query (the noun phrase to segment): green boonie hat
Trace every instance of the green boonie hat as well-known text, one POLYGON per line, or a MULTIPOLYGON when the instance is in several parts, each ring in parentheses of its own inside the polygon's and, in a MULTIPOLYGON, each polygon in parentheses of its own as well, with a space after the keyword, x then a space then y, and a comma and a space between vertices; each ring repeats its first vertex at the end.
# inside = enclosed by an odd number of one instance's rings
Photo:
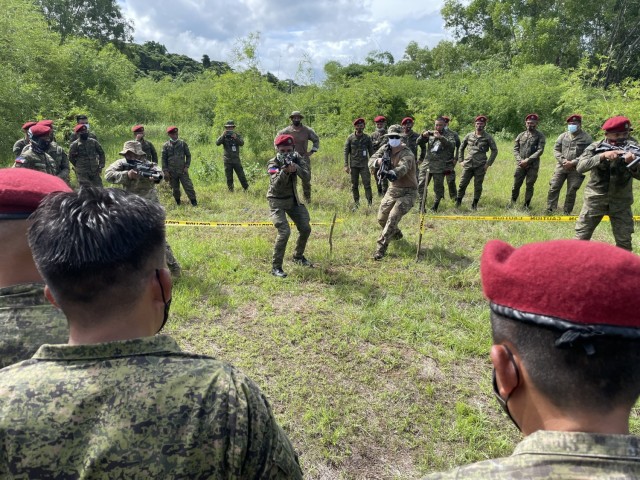
POLYGON ((235 124, 233 120, 230 120, 226 122, 224 126, 227 127, 235 127, 235 124))
POLYGON ((295 116, 299 116, 301 119, 304 118, 300 111, 293 111, 289 117, 290 118, 294 117, 295 116))
POLYGON ((397 124, 393 124, 395 125, 390 126, 387 133, 383 136, 389 137, 387 136, 401 136, 404 134, 404 130, 402 126, 397 124))
POLYGON ((118 153, 123 156, 128 152, 132 152, 137 155, 146 155, 139 142, 135 141, 127 141, 126 143, 125 141, 122 151, 118 153))

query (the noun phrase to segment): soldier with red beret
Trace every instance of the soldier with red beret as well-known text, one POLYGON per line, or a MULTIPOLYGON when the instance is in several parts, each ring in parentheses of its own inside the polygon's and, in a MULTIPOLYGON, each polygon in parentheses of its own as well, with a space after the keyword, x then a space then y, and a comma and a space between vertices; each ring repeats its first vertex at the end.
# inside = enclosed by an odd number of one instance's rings
POLYGON ((546 140, 545 136, 537 129, 539 118, 537 114, 533 113, 526 116, 525 120, 526 130, 517 136, 514 143, 514 155, 516 162, 516 169, 514 175, 514 183, 512 189, 510 207, 514 205, 519 196, 521 185, 526 181, 526 187, 524 203, 524 208, 529 210, 534 191, 534 186, 538 176, 540 162, 540 158, 544 151, 546 140))
POLYGON ((452 158, 448 159, 445 165, 445 170, 444 172, 447 183, 450 199, 455 201, 457 197, 456 177, 455 168, 459 152, 461 141, 458 133, 449 128, 450 118, 447 116, 442 116, 445 122, 445 132, 449 133, 454 139, 455 143, 455 147, 452 158))
POLYGON ((484 461, 455 469, 445 473, 429 475, 426 479, 525 479, 640 478, 640 437, 628 434, 631 411, 640 396, 640 297, 637 293, 637 280, 640 276, 640 257, 603 243, 574 240, 558 240, 530 244, 517 248, 498 240, 491 240, 485 247, 480 264, 483 291, 489 302, 493 341, 490 356, 493 366, 493 387, 498 402, 524 437, 512 456, 484 461))
POLYGON ((547 200, 547 214, 552 214, 557 207, 561 189, 565 181, 567 182, 567 190, 563 209, 564 215, 571 215, 575 202, 577 193, 584 179, 584 175, 577 172, 576 167, 578 163, 578 159, 584 151, 593 141, 592 137, 581 129, 582 119, 580 115, 574 114, 567 117, 567 130, 558 137, 554 146, 554 153, 557 163, 554 173, 550 181, 550 188, 547 200))
MULTIPOLYGON (((375 131, 370 135, 374 152, 376 152, 387 143, 387 136, 386 138, 387 129, 386 125, 387 121, 386 117, 379 115, 374 118, 374 121, 376 127, 375 131)), ((377 171, 372 174, 372 175, 377 186, 378 196, 383 196, 386 192, 388 188, 388 180, 384 179, 380 182, 377 182, 377 171)))
POLYGON ((580 157, 576 169, 579 174, 590 172, 590 178, 585 189, 583 206, 575 227, 577 239, 590 240, 595 229, 605 214, 609 216, 614 237, 617 246, 632 251, 632 236, 634 225, 631 207, 633 203, 633 179, 640 179, 640 165, 627 166, 635 157, 632 152, 625 153, 622 149, 603 151, 600 147, 604 143, 614 147, 623 147, 627 145, 637 145, 629 137, 631 129, 631 122, 627 117, 617 116, 608 119, 602 127, 605 133, 605 139, 588 146, 580 157))
POLYGON ((36 123, 28 129, 29 144, 26 146, 15 160, 14 167, 32 169, 53 175, 57 175, 58 171, 57 165, 55 161, 47 152, 49 149, 51 142, 52 129, 48 126, 36 123))
POLYGON ((188 198, 193 206, 198 206, 195 189, 188 173, 191 161, 191 154, 187 143, 183 140, 179 138, 179 131, 177 126, 169 126, 166 131, 170 139, 163 145, 162 154, 162 167, 165 178, 169 180, 175 201, 179 206, 181 203, 181 196, 180 185, 182 185, 188 198))
POLYGON ((361 178, 368 206, 372 205, 371 175, 368 166, 369 157, 375 152, 370 136, 364 133, 365 123, 365 118, 358 118, 353 121, 355 132, 349 135, 344 146, 344 171, 351 176, 351 184, 354 203, 354 209, 359 208, 359 202, 360 198, 359 189, 359 179, 361 178))
POLYGON ((287 276, 282 267, 287 243, 291 232, 287 218, 287 214, 294 223, 299 233, 293 258, 294 263, 304 266, 313 267, 312 263, 304 256, 306 245, 311 232, 310 219, 308 211, 304 204, 300 201, 297 190, 297 178, 309 180, 311 174, 305 157, 295 151, 295 141, 293 136, 288 134, 279 134, 274 141, 274 146, 277 152, 276 156, 269 160, 267 168, 270 179, 270 183, 267 195, 271 219, 277 232, 272 260, 272 275, 282 278, 287 276))
MULTIPOLYGON (((88 137, 98 141, 97 136, 91 130, 87 114, 80 114, 76 116, 76 123, 78 124, 85 125, 88 133, 88 137)), ((79 138, 79 134, 74 130, 70 137, 69 142, 70 144, 79 138)))
POLYGON ((106 159, 104 151, 102 147, 98 141, 90 136, 86 123, 79 123, 74 128, 74 132, 78 138, 70 144, 69 159, 74 168, 78 180, 79 186, 88 186, 103 187, 101 175, 104 168, 106 159))
POLYGON ((153 163, 158 164, 158 157, 157 152, 154 146, 151 142, 147 141, 145 137, 145 130, 144 125, 139 124, 132 127, 132 132, 134 135, 135 141, 139 142, 143 151, 145 152, 147 160, 153 163))
POLYGON ((28 130, 38 122, 30 121, 23 124, 21 128, 24 134, 23 138, 20 139, 15 142, 12 150, 15 158, 19 156, 25 146, 29 144, 28 130))
POLYGON ((411 151, 413 153, 416 160, 416 175, 417 173, 421 162, 425 156, 425 149, 424 145, 418 145, 418 141, 421 135, 412 129, 415 123, 413 117, 406 117, 401 120, 401 125, 403 128, 403 142, 411 151), (418 155, 418 146, 420 147, 420 155, 418 155))

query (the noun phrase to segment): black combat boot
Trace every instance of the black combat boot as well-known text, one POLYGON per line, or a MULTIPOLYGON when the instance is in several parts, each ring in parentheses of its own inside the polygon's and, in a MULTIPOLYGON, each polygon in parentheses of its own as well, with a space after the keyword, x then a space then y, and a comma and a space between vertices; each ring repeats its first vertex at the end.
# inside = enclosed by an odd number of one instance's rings
POLYGON ((174 197, 177 205, 181 205, 181 199, 178 197, 174 197))
POLYGON ((475 211, 477 208, 479 200, 478 199, 474 199, 471 206, 471 209, 475 211))
POLYGON ((525 201, 523 205, 524 209, 526 210, 530 210, 530 201, 525 201))
POLYGON ((439 206, 440 200, 439 198, 438 200, 436 200, 430 210, 430 211, 434 213, 437 212, 439 206))
POLYGON ((198 204, 197 200, 196 199, 192 199, 191 202, 191 203, 193 206, 197 206, 198 204))
POLYGON ((457 197, 455 200, 455 208, 460 208, 461 206, 462 199, 461 197, 457 197))

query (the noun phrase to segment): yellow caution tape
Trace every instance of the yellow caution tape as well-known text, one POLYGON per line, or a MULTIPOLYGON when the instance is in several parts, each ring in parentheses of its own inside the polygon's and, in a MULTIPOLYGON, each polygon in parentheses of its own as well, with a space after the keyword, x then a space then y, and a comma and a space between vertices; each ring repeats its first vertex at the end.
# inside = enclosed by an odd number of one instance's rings
MULTIPOLYGON (((197 221, 175 220, 171 220, 167 219, 165 222, 166 225, 175 226, 195 226, 218 227, 273 227, 273 222, 213 222, 197 221)), ((310 225, 314 226, 331 225, 331 222, 311 222, 310 225)), ((337 219, 335 223, 342 223, 344 219, 337 219)), ((292 226, 295 225, 293 221, 288 223, 292 226)))
MULTIPOLYGON (((578 218, 578 216, 475 216, 471 215, 467 216, 457 215, 459 216, 435 215, 426 215, 426 218, 433 220, 462 220, 485 221, 521 222, 575 222, 578 218)), ((606 222, 610 221, 609 217, 605 215, 602 220, 606 222)), ((640 216, 633 216, 634 221, 640 221, 640 216)))

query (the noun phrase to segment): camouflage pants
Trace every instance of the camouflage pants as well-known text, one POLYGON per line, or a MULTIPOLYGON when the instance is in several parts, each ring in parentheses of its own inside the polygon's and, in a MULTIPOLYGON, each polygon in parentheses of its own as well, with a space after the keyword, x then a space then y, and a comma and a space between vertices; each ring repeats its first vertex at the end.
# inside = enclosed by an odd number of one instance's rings
POLYGON ((574 207, 577 193, 585 177, 574 169, 567 171, 561 166, 557 166, 549 183, 550 187, 547 200, 547 206, 548 210, 553 211, 557 208, 561 190, 565 181, 567 182, 567 190, 563 210, 564 213, 570 215, 574 207))
POLYGON ((594 208, 585 201, 575 226, 576 239, 586 240, 590 240, 594 231, 601 221, 604 215, 609 215, 613 235, 617 246, 626 250, 632 251, 632 234, 634 231, 634 224, 632 211, 630 206, 625 209, 614 211, 609 211, 608 207, 602 208, 594 208))
POLYGON ((287 218, 287 214, 294 223, 299 233, 294 253, 294 257, 303 257, 308 239, 311 233, 310 218, 307 208, 302 204, 297 204, 295 198, 287 199, 270 200, 270 216, 274 226, 277 230, 277 234, 274 246, 272 261, 272 268, 282 268, 286 247, 291 231, 287 218))
POLYGON ((514 182, 512 190, 511 199, 514 203, 518 199, 521 187, 526 178, 525 203, 530 202, 533 196, 535 183, 538 177, 539 165, 533 166, 533 165, 526 168, 522 168, 517 166, 514 175, 514 182))
POLYGON ((474 179, 474 200, 477 201, 480 199, 483 189, 483 184, 486 173, 485 165, 481 165, 476 167, 465 167, 463 170, 459 186, 457 197, 459 199, 463 199, 467 188, 472 178, 474 179))
POLYGON ((103 187, 101 175, 101 170, 93 171, 80 170, 76 170, 76 176, 80 187, 86 186, 91 187, 103 187))
POLYGON ((366 198, 368 203, 372 203, 371 177, 370 170, 366 167, 351 167, 350 169, 352 193, 354 201, 358 205, 360 197, 359 190, 359 181, 361 178, 364 189, 366 198))
POLYGON ((171 186, 174 199, 178 202, 180 201, 181 195, 180 185, 182 185, 186 194, 190 201, 196 201, 196 193, 191 180, 189 176, 188 169, 184 170, 180 170, 178 171, 170 170, 170 186, 171 186))
POLYGON ((444 174, 446 178, 450 199, 455 200, 457 197, 456 177, 455 166, 452 160, 446 163, 444 174))
POLYGON ((165 252, 166 262, 169 269, 172 273, 179 272, 181 268, 179 263, 174 255, 170 246, 168 243, 165 243, 165 252))
POLYGON ((429 173, 428 178, 427 175, 428 170, 425 161, 421 166, 418 178, 418 192, 420 205, 422 205, 422 196, 426 193, 428 186, 433 178, 434 184, 434 188, 435 200, 436 202, 444 198, 445 193, 444 182, 444 173, 429 173))
POLYGON ((390 242, 393 238, 401 235, 401 230, 397 227, 403 216, 410 211, 414 204, 417 196, 416 188, 396 188, 387 192, 381 202, 379 209, 377 218, 379 225, 383 228, 382 232, 377 241, 377 251, 384 254, 390 242))
POLYGON ((306 156, 307 165, 310 173, 309 180, 307 180, 300 178, 302 186, 303 193, 305 201, 308 203, 311 201, 311 166, 310 159, 306 156))
POLYGON ((233 174, 235 170, 235 172, 242 187, 245 191, 249 186, 241 163, 225 163, 224 168, 228 189, 233 192, 234 188, 234 183, 233 174))

